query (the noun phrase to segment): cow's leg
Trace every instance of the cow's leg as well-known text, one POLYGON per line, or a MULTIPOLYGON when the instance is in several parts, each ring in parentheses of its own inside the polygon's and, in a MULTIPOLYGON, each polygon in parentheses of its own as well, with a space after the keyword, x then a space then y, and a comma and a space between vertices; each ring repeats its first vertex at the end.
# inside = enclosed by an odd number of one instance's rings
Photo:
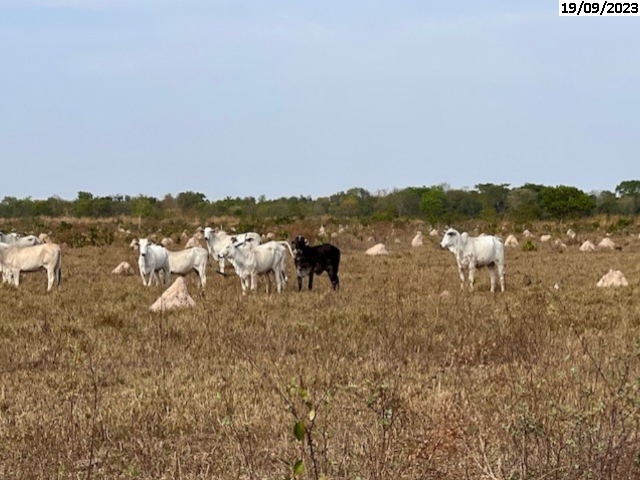
POLYGON ((490 276, 490 291, 493 293, 495 291, 496 275, 496 269, 495 265, 489 265, 488 268, 490 276))
POLYGON ((501 292, 505 292, 504 269, 504 264, 498 264, 497 267, 500 283, 501 288, 501 292))
POLYGON ((275 275, 277 293, 282 293, 283 285, 283 272, 281 268, 282 267, 277 267, 274 271, 274 277, 275 275))
POLYGON ((47 273, 48 281, 47 288, 47 292, 50 292, 53 287, 54 282, 55 280, 55 276, 54 269, 52 268, 47 268, 47 273))
POLYGON ((223 274, 224 274, 225 264, 225 260, 224 258, 220 258, 218 262, 219 264, 219 272, 223 274))
POLYGON ((297 274, 298 292, 300 292, 302 288, 302 282, 303 276, 302 276, 300 271, 298 269, 297 274))
POLYGON ((264 274, 265 278, 266 294, 269 295, 271 288, 271 277, 270 273, 272 272, 268 272, 264 274))
POLYGON ((165 283, 164 281, 165 286, 166 286, 170 285, 171 281, 171 275, 170 268, 167 266, 164 270, 164 277, 165 283))
POLYGON ((19 268, 17 269, 11 269, 10 274, 12 277, 13 282, 14 286, 18 287, 19 286, 20 276, 20 270, 19 268))
POLYGON ((146 286, 147 284, 146 280, 145 275, 142 269, 140 269, 140 274, 142 281, 143 286, 146 286))
POLYGON ((312 269, 309 274, 308 289, 311 290, 313 285, 313 280, 314 272, 312 269))
POLYGON ((459 278, 460 276, 461 284, 461 290, 465 289, 464 288, 465 280, 465 273, 462 267, 460 266, 458 266, 459 278))
POLYGON ((334 290, 338 290, 339 288, 339 279, 337 271, 332 267, 331 266, 327 269, 327 273, 330 279, 333 289, 334 290))
POLYGON ((469 290, 473 292, 474 287, 475 275, 475 269, 476 271, 475 264, 471 263, 468 268, 469 286, 469 290))
POLYGON ((197 274, 198 272, 200 278, 200 282, 201 288, 203 288, 204 289, 206 285, 206 264, 198 270, 197 269, 197 274))
POLYGON ((257 275, 256 273, 252 273, 251 276, 251 288, 252 292, 257 292, 257 275))

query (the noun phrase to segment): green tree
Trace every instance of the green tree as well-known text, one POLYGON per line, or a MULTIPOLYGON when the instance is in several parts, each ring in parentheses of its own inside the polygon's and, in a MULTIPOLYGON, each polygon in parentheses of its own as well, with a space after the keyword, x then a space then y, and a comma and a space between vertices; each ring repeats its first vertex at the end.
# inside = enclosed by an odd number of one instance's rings
POLYGON ((548 217, 556 219, 573 218, 591 214, 595 207, 595 200, 584 192, 575 187, 566 186, 546 187, 540 192, 540 202, 543 213, 548 217))
POLYGON ((591 195, 595 202, 597 212, 600 213, 609 215, 618 213, 618 200, 615 194, 609 191, 602 191, 600 192, 595 192, 591 195))
POLYGON ((434 186, 426 189, 426 190, 422 195, 420 206, 421 211, 425 214, 427 220, 433 224, 442 219, 446 213, 447 203, 447 198, 444 190, 442 186, 434 186))
POLYGON ((132 214, 144 218, 151 218, 157 216, 157 214, 154 210, 156 205, 158 202, 156 198, 140 195, 132 199, 132 214))
POLYGON ((475 186, 479 193, 485 208, 494 210, 497 215, 501 215, 507 209, 507 196, 509 192, 508 184, 494 184, 488 183, 486 184, 479 184, 475 186))
POLYGON ((93 204, 93 195, 89 192, 79 191, 76 199, 73 206, 74 216, 79 217, 88 217, 92 216, 93 204))
POLYGON ((206 203, 206 197, 203 193, 188 191, 179 193, 176 198, 176 202, 181 211, 185 212, 190 211, 196 210, 203 207, 206 203))
POLYGON ((640 213, 640 180, 630 180, 621 182, 615 189, 616 194, 620 197, 619 202, 619 210, 623 213, 629 214, 640 213))
POLYGON ((511 219, 517 222, 523 223, 531 221, 539 218, 541 212, 539 204, 539 196, 536 191, 526 187, 522 187, 511 190, 507 196, 507 211, 511 219))
POLYGON ((483 205, 479 197, 479 193, 475 191, 451 189, 445 192, 447 207, 449 214, 447 221, 451 221, 459 219, 470 218, 477 218, 480 214, 483 208, 483 205))
POLYGON ((629 181, 624 181, 619 184, 615 189, 615 193, 620 197, 629 196, 640 196, 640 180, 627 180, 629 181))

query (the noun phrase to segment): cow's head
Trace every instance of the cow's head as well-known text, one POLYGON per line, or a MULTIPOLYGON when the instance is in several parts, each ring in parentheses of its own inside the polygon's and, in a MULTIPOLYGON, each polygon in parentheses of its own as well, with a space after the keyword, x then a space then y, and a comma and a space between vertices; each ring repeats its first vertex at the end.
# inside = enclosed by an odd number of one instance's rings
POLYGON ((301 235, 299 235, 295 237, 295 238, 292 242, 293 250, 297 252, 298 251, 302 251, 305 247, 309 246, 309 243, 305 237, 301 235))
POLYGON ((449 250, 453 250, 460 240, 460 233, 456 230, 452 228, 448 228, 445 232, 442 239, 440 243, 440 248, 448 248, 449 250))
POLYGON ((139 245, 139 252, 141 257, 146 257, 147 254, 150 246, 154 243, 150 241, 151 240, 144 238, 146 239, 141 239, 138 241, 139 245))
POLYGON ((238 246, 242 245, 243 242, 238 243, 236 237, 231 237, 229 242, 227 242, 222 249, 218 252, 217 256, 219 260, 229 258, 234 256, 235 250, 238 246))
POLYGON ((206 241, 216 240, 218 241, 225 237, 226 236, 224 231, 220 228, 220 229, 216 227, 212 228, 213 227, 206 227, 204 230, 204 237, 206 241))

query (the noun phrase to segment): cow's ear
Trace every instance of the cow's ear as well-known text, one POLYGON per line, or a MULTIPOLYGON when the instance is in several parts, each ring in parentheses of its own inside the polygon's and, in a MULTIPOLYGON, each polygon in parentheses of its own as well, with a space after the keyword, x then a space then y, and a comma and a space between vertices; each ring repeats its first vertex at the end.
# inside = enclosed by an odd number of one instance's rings
POLYGON ((309 242, 305 237, 304 242, 307 247, 309 244, 309 242))

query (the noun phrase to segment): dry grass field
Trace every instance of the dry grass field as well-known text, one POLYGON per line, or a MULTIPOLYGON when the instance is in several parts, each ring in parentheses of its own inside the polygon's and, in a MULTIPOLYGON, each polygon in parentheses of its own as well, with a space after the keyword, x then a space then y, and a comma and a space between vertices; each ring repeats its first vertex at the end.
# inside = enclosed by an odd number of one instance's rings
POLYGON ((291 259, 286 293, 266 296, 263 281, 258 294, 242 298, 238 278, 217 276, 210 267, 207 288, 201 293, 193 275, 187 283, 196 308, 153 315, 148 309, 162 291, 159 287, 144 288, 139 277, 114 277, 109 272, 123 259, 135 265, 136 254, 124 246, 69 248, 63 252, 63 286, 47 295, 45 273, 25 275, 18 289, 0 284, 0 479, 218 479, 640 479, 640 240, 625 237, 623 251, 580 253, 576 244, 561 253, 546 245, 533 252, 507 248, 507 292, 491 295, 487 270, 478 271, 475 293, 460 291, 454 257, 429 237, 422 248, 408 248, 412 232, 405 232, 389 257, 366 257, 354 242, 333 242, 342 247, 341 292, 333 293, 326 274, 316 278, 313 292, 296 293, 291 259), (594 285, 610 268, 623 270, 631 286, 602 290, 594 285))

